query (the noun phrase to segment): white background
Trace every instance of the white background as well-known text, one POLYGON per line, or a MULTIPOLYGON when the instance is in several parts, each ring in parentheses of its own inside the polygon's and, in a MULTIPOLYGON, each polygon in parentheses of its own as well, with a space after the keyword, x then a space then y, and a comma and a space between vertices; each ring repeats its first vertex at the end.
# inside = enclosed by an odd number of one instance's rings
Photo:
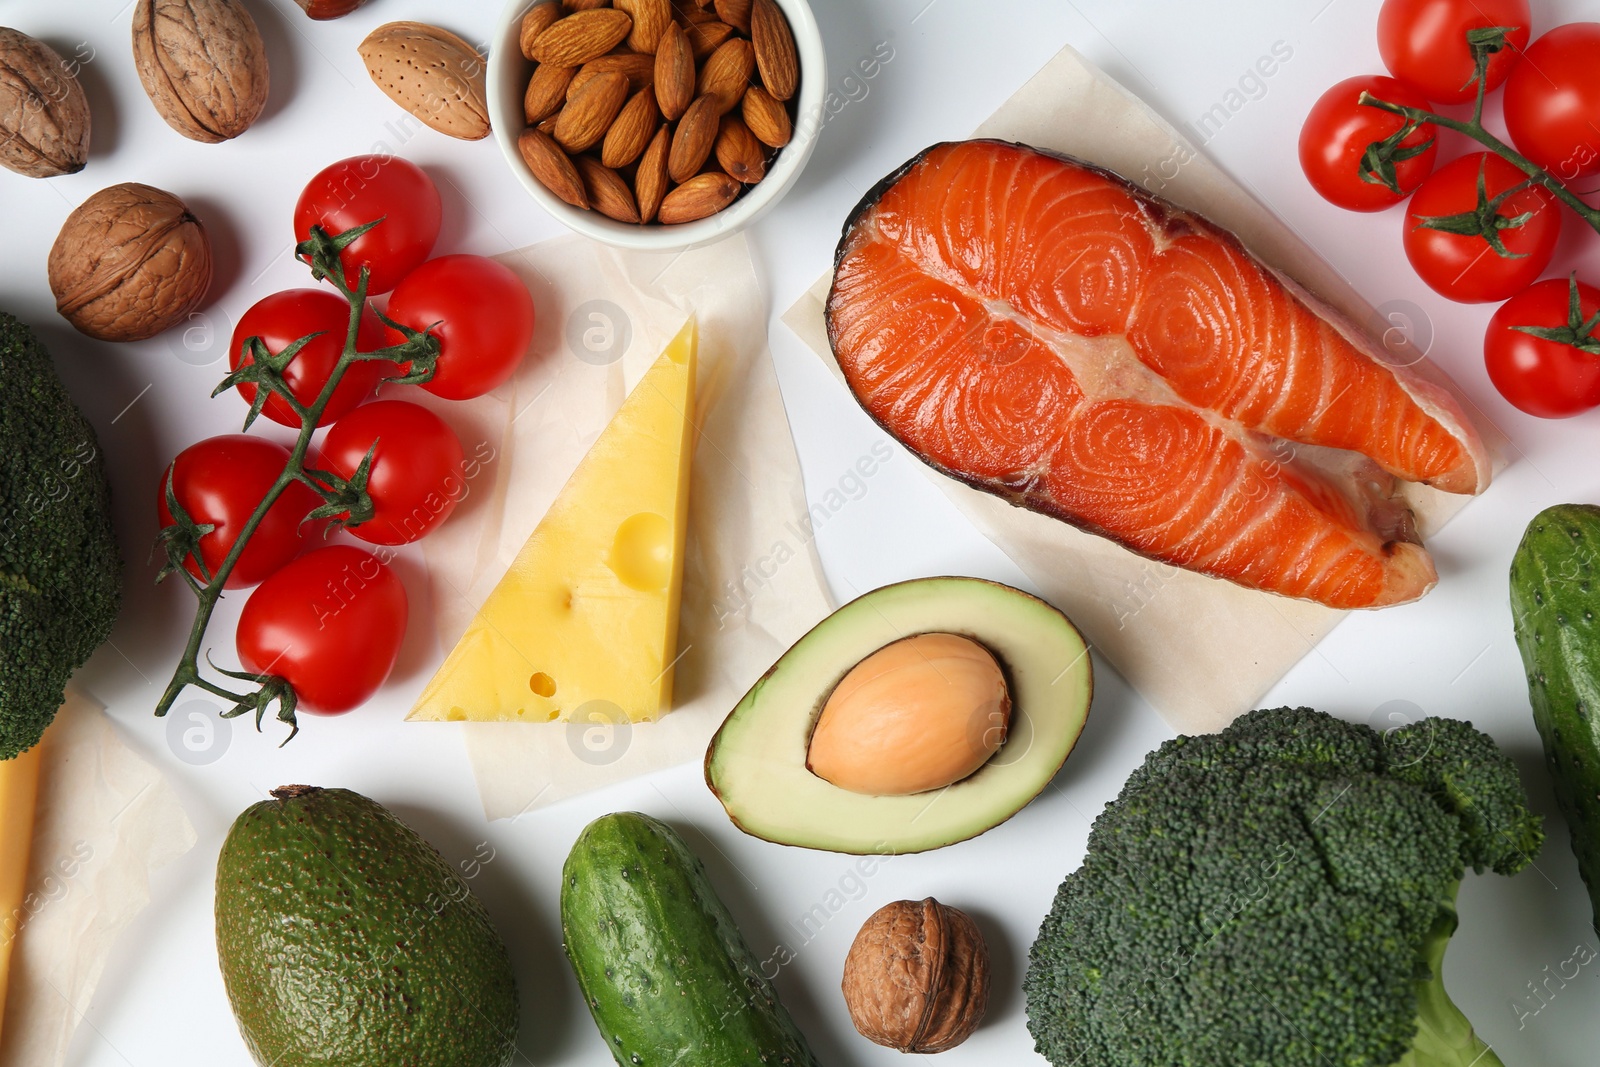
MULTIPOLYGON (((309 281, 289 257, 291 209, 302 182, 328 161, 376 148, 397 151, 427 168, 445 195, 443 249, 495 254, 554 235, 558 227, 525 197, 491 141, 463 144, 426 130, 403 139, 399 111, 367 80, 355 47, 369 29, 393 18, 437 22, 476 42, 487 39, 500 5, 492 0, 380 0, 336 23, 311 23, 287 0, 248 0, 266 39, 274 83, 264 118, 239 141, 214 147, 184 140, 159 119, 138 85, 129 50, 129 0, 4 0, 0 20, 82 56, 95 127, 88 169, 43 183, 0 172, 0 305, 40 328, 109 454, 128 575, 127 608, 109 646, 78 677, 111 710, 124 740, 168 772, 199 832, 199 846, 156 878, 153 903, 119 944, 69 1057, 79 1067, 246 1067, 214 957, 211 911, 215 853, 233 817, 287 781, 351 787, 386 802, 455 861, 489 843, 497 856, 473 882, 513 948, 525 1010, 520 1049, 536 1065, 608 1062, 559 950, 558 866, 585 822, 613 809, 642 809, 671 821, 707 860, 715 883, 758 950, 783 940, 800 951, 777 985, 824 1064, 903 1063, 852 1032, 837 989, 843 957, 858 925, 882 902, 931 894, 974 913, 995 958, 992 1004, 986 1025, 944 1063, 1034 1063, 1019 990, 1027 949, 1061 876, 1078 864, 1089 823, 1141 756, 1172 732, 1101 662, 1094 714, 1078 750, 1051 789, 1010 823, 968 844, 886 864, 807 942, 791 926, 842 884, 848 858, 766 845, 734 831, 692 766, 486 826, 460 740, 446 730, 403 726, 401 716, 441 655, 424 620, 415 619, 395 677, 371 704, 341 719, 315 719, 287 749, 237 723, 219 760, 193 767, 150 710, 181 646, 191 607, 179 586, 151 589, 156 476, 175 452, 206 435, 235 431, 244 406, 235 398, 205 399, 223 369, 180 361, 172 338, 115 347, 78 337, 55 315, 43 264, 67 211, 102 186, 135 179, 179 193, 207 222, 219 263, 211 306, 219 360, 232 322, 260 296, 309 281)), ((1506 566, 1526 520, 1548 503, 1600 500, 1596 415, 1553 424, 1519 415, 1493 393, 1478 354, 1490 308, 1450 305, 1412 276, 1400 250, 1400 214, 1346 215, 1314 197, 1293 159, 1303 114, 1324 87, 1350 74, 1381 71, 1373 34, 1379 0, 1177 0, 978 3, 973 0, 813 0, 830 55, 830 88, 848 102, 829 124, 799 186, 749 235, 772 305, 771 341, 812 500, 822 497, 882 436, 776 318, 829 264, 841 218, 880 176, 931 142, 964 136, 1064 44, 1076 46, 1181 126, 1212 108, 1281 40, 1293 53, 1204 147, 1378 303, 1412 301, 1434 357, 1516 445, 1516 463, 1433 544, 1443 581, 1421 604, 1350 618, 1271 694, 1267 703, 1310 704, 1362 722, 1415 710, 1473 719, 1516 755, 1552 836, 1536 867, 1513 880, 1468 877, 1446 973, 1456 999, 1510 1066, 1572 1067, 1591 1062, 1600 1039, 1600 961, 1533 1015, 1527 987, 1593 940, 1587 901, 1542 769, 1506 603, 1506 566), (869 81, 855 65, 886 43, 894 57, 869 81)), ((818 543, 837 596, 931 573, 968 573, 1025 585, 1009 560, 976 535, 899 449, 865 491, 823 526, 818 543)), ((1554 273, 1582 263, 1600 275, 1595 237, 1571 220, 1554 273)), ((1600 4, 1534 0, 1536 32, 1575 18, 1600 19, 1600 4)), ((426 579, 415 549, 399 566, 415 598, 426 579)), ((232 614, 217 622, 217 645, 228 648, 232 614)))

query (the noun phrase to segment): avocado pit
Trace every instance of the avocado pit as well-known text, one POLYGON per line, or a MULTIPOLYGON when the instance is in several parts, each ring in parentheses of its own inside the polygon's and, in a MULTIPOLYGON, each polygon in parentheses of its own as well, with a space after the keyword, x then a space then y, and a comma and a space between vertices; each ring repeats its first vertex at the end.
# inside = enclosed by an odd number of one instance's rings
POLYGON ((826 699, 807 748, 807 769, 838 788, 871 796, 902 796, 944 788, 973 774, 1002 747, 1010 727, 1012 703, 1006 678, 994 654, 980 642, 951 632, 931 632, 897 640, 875 651, 852 667, 826 699))

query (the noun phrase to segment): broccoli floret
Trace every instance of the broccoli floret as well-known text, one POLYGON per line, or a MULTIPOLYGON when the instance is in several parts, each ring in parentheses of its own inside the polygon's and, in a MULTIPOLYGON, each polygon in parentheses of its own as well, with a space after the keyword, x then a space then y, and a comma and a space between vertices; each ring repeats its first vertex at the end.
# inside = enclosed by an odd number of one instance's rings
POLYGON ((0 650, 0 760, 11 759, 37 742, 64 699, 64 687, 71 674, 107 638, 121 603, 121 566, 111 520, 109 491, 94 431, 69 398, 50 357, 27 326, 0 311, 0 650))
POLYGON ((1385 735, 1305 708, 1251 712, 1218 734, 1175 738, 1150 755, 1093 825, 1083 865, 1065 880, 1032 948, 1025 984, 1029 1025, 1039 1052, 1059 1067, 1322 1067, 1501 1067, 1444 991, 1440 975, 1445 946, 1456 927, 1455 896, 1465 866, 1512 874, 1526 866, 1543 841, 1539 818, 1528 810, 1516 768, 1487 737, 1466 723, 1432 718, 1385 735))

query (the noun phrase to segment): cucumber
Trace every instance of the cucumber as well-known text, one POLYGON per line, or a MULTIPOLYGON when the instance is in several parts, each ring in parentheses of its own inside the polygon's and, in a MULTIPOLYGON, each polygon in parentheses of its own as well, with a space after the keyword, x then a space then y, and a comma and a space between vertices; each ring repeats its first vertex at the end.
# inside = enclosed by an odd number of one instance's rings
POLYGON ((615 813, 598 818, 582 832, 562 868, 561 913, 565 950, 594 1019, 620 1067, 665 1067, 674 1063, 699 1067, 817 1067, 816 1060, 709 881, 703 865, 674 830, 657 820, 638 813, 615 813))
POLYGON ((1541 736, 1557 801, 1567 821, 1579 869, 1589 891, 1596 927, 1600 931, 1600 597, 1596 591, 1600 584, 1600 506, 1569 504, 1547 508, 1533 519, 1515 553, 1510 572, 1510 595, 1516 639, 1526 670, 1534 720, 1541 736))

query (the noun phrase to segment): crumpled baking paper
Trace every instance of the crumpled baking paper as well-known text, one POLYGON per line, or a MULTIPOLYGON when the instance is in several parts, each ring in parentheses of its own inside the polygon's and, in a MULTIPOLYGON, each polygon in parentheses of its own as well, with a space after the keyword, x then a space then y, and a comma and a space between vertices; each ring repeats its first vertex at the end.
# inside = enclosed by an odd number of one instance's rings
POLYGON ((557 238, 500 258, 527 282, 539 313, 533 350, 508 389, 447 409, 469 456, 469 490, 453 517, 423 541, 440 643, 451 649, 604 426, 691 313, 699 325, 696 415, 699 432, 693 467, 673 711, 655 723, 609 722, 414 724, 406 728, 463 730, 487 818, 505 818, 622 780, 702 758, 710 736, 752 683, 794 642, 833 608, 812 539, 798 460, 766 344, 767 305, 742 236, 679 255, 619 251, 575 237, 557 238))
MULTIPOLYGON (((924 467, 927 473, 968 518, 1021 568, 1041 593, 1072 618, 1093 645, 1178 731, 1216 731, 1250 708, 1340 621, 1345 613, 1311 603, 1256 591, 1145 559, 1101 538, 1007 503, 924 467)), ((1344 279, 1276 217, 1143 102, 1068 46, 974 132, 974 136, 1019 142, 1071 155, 1108 168, 1234 232, 1255 254, 1391 344, 1393 331, 1344 279)), ((832 274, 826 275, 784 315, 784 320, 843 382, 826 337, 823 309, 832 274)), ((1427 538, 1471 499, 1410 484, 1404 491, 1427 538)), ((1394 359, 1438 381, 1443 377, 1414 351, 1392 346, 1394 359)), ((1478 425, 1493 455, 1503 454, 1503 438, 1479 418, 1478 425)))
POLYGON ((27 892, 18 925, 0 1041, 0 1067, 60 1067, 119 935, 150 901, 150 874, 192 849, 197 837, 175 794, 158 770, 122 743, 105 713, 89 699, 69 689, 66 701, 46 735, 27 892))

